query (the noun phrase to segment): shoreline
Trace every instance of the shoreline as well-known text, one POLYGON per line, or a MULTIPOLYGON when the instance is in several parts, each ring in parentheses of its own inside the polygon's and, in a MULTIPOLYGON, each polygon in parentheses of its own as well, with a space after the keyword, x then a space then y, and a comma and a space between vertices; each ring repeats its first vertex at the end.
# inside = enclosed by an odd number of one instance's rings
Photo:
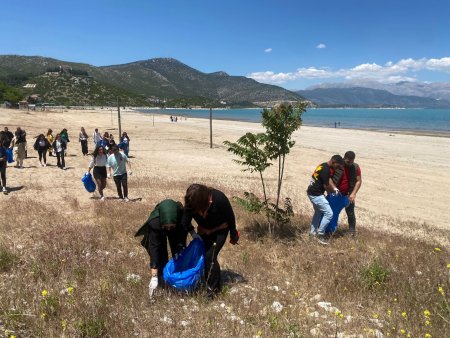
MULTIPOLYGON (((421 129, 403 129, 405 130, 391 129, 393 130, 387 129, 371 128, 357 127, 351 128, 343 127, 333 128, 333 126, 328 126, 311 124, 307 124, 303 123, 302 126, 314 128, 319 128, 362 131, 377 132, 397 135, 403 135, 424 136, 446 138, 450 138, 450 131, 431 130, 421 129)), ((179 115, 172 114, 160 111, 156 112, 137 110, 132 109, 124 112, 131 112, 143 114, 153 114, 164 116, 169 116, 173 115, 177 116, 181 116, 185 118, 194 119, 209 120, 209 117, 198 117, 200 116, 191 117, 183 114, 179 115)), ((213 120, 237 122, 258 124, 259 126, 261 122, 238 119, 226 118, 213 118, 213 120)), ((165 108, 167 109, 178 110, 178 108, 165 108)), ((203 109, 206 111, 209 109, 203 109)))

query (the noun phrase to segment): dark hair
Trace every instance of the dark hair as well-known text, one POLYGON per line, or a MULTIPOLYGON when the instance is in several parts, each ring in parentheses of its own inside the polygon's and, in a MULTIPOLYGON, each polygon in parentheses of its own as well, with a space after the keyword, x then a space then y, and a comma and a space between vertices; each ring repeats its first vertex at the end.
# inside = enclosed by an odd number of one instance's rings
POLYGON ((195 213, 202 212, 208 209, 209 203, 209 199, 212 189, 204 185, 200 184, 193 184, 188 187, 186 192, 185 199, 185 208, 195 213))
POLYGON ((116 146, 118 145, 114 145, 111 147, 111 151, 114 152, 117 150, 118 150, 120 149, 116 146))
POLYGON ((337 163, 341 165, 344 165, 344 162, 343 158, 339 155, 333 155, 331 158, 332 161, 337 163))
POLYGON ((47 134, 48 135, 50 135, 52 133, 52 129, 49 128, 47 134))
POLYGON ((344 156, 344 158, 351 160, 354 160, 356 156, 354 152, 352 151, 347 151, 344 156))
POLYGON ((105 150, 103 146, 102 145, 98 145, 95 149, 92 155, 93 155, 93 157, 95 160, 98 155, 99 148, 102 148, 105 155, 106 155, 105 152, 105 150))

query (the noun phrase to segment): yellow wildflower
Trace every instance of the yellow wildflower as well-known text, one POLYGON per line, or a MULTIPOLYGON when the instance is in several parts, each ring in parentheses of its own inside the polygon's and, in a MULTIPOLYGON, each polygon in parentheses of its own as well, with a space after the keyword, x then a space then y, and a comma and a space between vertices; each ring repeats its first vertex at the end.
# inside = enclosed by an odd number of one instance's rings
POLYGON ((42 319, 45 319, 46 317, 46 313, 42 313, 41 316, 42 319))
POLYGON ((438 247, 434 248, 435 253, 436 252, 438 252, 443 251, 438 247))
POLYGON ((67 291, 69 295, 72 295, 73 294, 74 288, 70 286, 70 287, 67 288, 67 291))
POLYGON ((400 330, 401 334, 405 334, 407 332, 403 329, 400 330))
POLYGON ((11 335, 10 338, 17 338, 13 335, 11 335))
POLYGON ((299 294, 296 290, 294 293, 295 296, 298 296, 299 294))
POLYGON ((438 292, 442 295, 444 295, 444 291, 443 287, 440 286, 438 289, 438 292))
POLYGON ((428 333, 426 333, 424 337, 427 338, 432 338, 432 335, 428 333))
POLYGON ((430 317, 430 311, 428 310, 424 310, 423 314, 424 312, 424 316, 428 317, 429 315, 430 317))
POLYGON ((344 315, 342 313, 338 316, 342 319, 344 318, 344 315))
POLYGON ((379 315, 378 314, 374 314, 373 317, 373 318, 378 319, 379 317, 379 315))
POLYGON ((43 297, 46 297, 48 293, 48 291, 44 289, 44 291, 43 289, 41 293, 43 297))
POLYGON ((407 318, 407 313, 406 312, 402 312, 402 314, 401 314, 403 318, 407 318))
POLYGON ((450 263, 448 263, 447 265, 447 269, 448 267, 450 270, 450 263))
POLYGON ((426 326, 429 326, 430 325, 430 321, 428 320, 426 320, 425 323, 426 326))
POLYGON ((260 338, 262 335, 262 331, 260 330, 258 330, 257 334, 260 338))
POLYGON ((61 327, 62 325, 63 332, 65 332, 67 328, 67 322, 66 320, 62 320, 61 323, 61 327))
POLYGON ((398 301, 397 298, 392 299, 395 301, 393 302, 397 302, 398 301))
POLYGON ((389 308, 387 312, 388 316, 391 316, 392 312, 389 308))
POLYGON ((407 337, 408 338, 412 337, 411 336, 408 332, 407 337))
POLYGON ((337 316, 341 313, 340 312, 337 308, 335 311, 335 315, 337 316))

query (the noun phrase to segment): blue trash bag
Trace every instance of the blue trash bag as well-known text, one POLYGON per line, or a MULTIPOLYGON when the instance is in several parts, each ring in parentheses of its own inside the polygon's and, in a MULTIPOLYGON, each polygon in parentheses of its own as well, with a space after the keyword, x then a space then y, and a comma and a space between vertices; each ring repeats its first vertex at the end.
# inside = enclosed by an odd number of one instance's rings
POLYGON ((349 200, 348 196, 340 195, 335 195, 331 194, 326 197, 328 201, 333 212, 333 217, 326 229, 325 231, 326 233, 330 233, 335 232, 338 224, 339 215, 342 209, 349 205, 349 200))
POLYGON ((96 186, 95 182, 94 182, 91 174, 86 172, 81 180, 83 183, 86 190, 91 193, 95 191, 96 190, 96 186))
POLYGON ((202 240, 197 238, 191 241, 187 248, 176 258, 172 258, 166 265, 163 270, 163 278, 169 285, 180 291, 193 291, 198 285, 204 273, 204 268, 205 264, 204 259, 204 244, 202 240))
POLYGON ((7 158, 7 162, 10 163, 14 162, 13 151, 13 149, 12 148, 8 148, 6 151, 7 158))

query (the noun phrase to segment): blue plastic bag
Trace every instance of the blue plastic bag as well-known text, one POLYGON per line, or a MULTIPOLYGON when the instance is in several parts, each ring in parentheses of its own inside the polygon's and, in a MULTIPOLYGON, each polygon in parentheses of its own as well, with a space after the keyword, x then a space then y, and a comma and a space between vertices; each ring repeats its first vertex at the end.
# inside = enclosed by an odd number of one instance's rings
POLYGON ((202 240, 197 238, 191 241, 187 248, 176 258, 172 258, 166 265, 163 270, 163 278, 169 285, 181 291, 193 291, 198 285, 204 273, 204 268, 205 264, 204 259, 204 244, 202 240))
POLYGON ((326 229, 325 232, 328 233, 336 231, 336 230, 338 223, 339 215, 342 209, 349 205, 349 200, 348 196, 340 195, 327 195, 327 199, 333 212, 333 217, 326 229))
POLYGON ((7 162, 10 163, 14 162, 13 151, 13 149, 11 148, 7 148, 6 151, 7 158, 7 162))
POLYGON ((81 180, 83 183, 86 190, 91 193, 95 191, 96 190, 96 186, 95 182, 94 182, 91 174, 86 172, 81 180))

